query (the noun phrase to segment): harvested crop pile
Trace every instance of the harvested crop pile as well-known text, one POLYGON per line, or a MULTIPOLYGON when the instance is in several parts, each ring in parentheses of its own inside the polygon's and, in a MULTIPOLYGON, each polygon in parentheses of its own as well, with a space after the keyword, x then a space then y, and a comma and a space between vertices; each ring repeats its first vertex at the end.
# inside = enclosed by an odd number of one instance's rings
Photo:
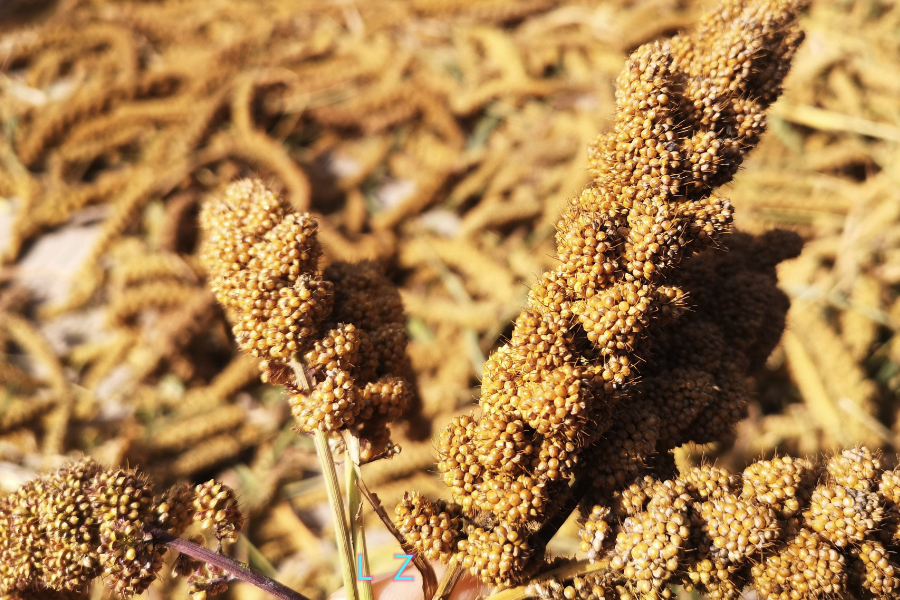
MULTIPOLYGON (((668 0, 641 2, 452 1, 302 2, 83 2, 65 0, 0 27, 0 253, 0 383, 6 390, 0 415, 0 454, 8 464, 3 489, 13 489, 32 471, 84 452, 111 465, 138 464, 162 486, 183 479, 200 482, 227 469, 249 516, 248 534, 268 563, 292 575, 281 579, 314 596, 334 587, 328 560, 299 563, 299 548, 317 541, 280 498, 287 494, 296 510, 324 501, 310 444, 290 431, 294 421, 276 388, 260 384, 255 362, 239 353, 200 263, 197 223, 200 201, 240 176, 259 176, 298 209, 315 213, 324 256, 331 261, 375 260, 401 289, 412 360, 425 417, 439 425, 469 410, 485 358, 508 338, 536 274, 556 268, 554 227, 567 203, 590 179, 582 153, 598 132, 612 129, 613 83, 626 55, 646 41, 675 34, 697 18, 702 3, 668 0)), ((820 1, 801 20, 808 40, 798 53, 764 140, 726 193, 736 207, 736 226, 755 233, 776 226, 795 229, 808 241, 801 256, 779 268, 782 289, 793 299, 786 337, 774 354, 734 445, 705 449, 724 454, 736 470, 778 446, 801 456, 857 442, 894 447, 900 373, 900 102, 900 5, 884 2, 838 4, 820 1)), ((364 468, 367 483, 388 502, 414 488, 436 497, 434 445, 421 427, 398 435, 404 453, 364 468)))

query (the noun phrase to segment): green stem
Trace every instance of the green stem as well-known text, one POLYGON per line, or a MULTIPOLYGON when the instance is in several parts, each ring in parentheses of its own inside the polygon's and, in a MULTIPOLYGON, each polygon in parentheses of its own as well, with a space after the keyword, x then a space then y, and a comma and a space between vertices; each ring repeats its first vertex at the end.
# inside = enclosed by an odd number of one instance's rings
POLYGON ((352 552, 352 546, 348 530, 346 514, 345 514, 332 453, 328 443, 328 437, 325 432, 317 429, 314 434, 315 445, 322 468, 330 505, 332 509, 337 544, 341 562, 342 573, 347 600, 359 600, 357 592, 354 558, 352 552))
MULTIPOLYGON (((350 522, 350 530, 355 556, 362 556, 362 569, 366 576, 371 576, 367 552, 363 519, 363 506, 362 497, 356 481, 361 478, 359 448, 359 439, 350 432, 345 431, 344 436, 348 460, 345 461, 345 472, 350 522)), ((360 600, 374 600, 371 581, 360 579, 358 583, 360 600)))

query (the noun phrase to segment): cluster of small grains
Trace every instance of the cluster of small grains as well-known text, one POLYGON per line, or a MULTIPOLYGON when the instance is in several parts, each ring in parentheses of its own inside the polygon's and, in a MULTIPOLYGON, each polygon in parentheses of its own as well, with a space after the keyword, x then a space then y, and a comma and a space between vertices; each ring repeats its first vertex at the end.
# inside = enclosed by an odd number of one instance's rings
POLYGON ((600 580, 595 576, 575 577, 567 586, 551 579, 529 584, 527 589, 529 597, 533 597, 542 600, 607 600, 620 596, 622 600, 626 600, 626 595, 613 593, 606 587, 608 582, 600 580))
POLYGON ((895 542, 900 542, 900 470, 893 471, 884 471, 878 485, 878 494, 885 499, 886 503, 882 531, 895 542))
POLYGON ((760 503, 768 505, 778 511, 784 519, 792 517, 799 511, 801 504, 807 500, 803 493, 813 488, 817 475, 813 463, 807 459, 785 456, 757 462, 747 467, 743 474, 743 495, 760 503))
POLYGON ((235 540, 243 526, 244 520, 233 489, 215 480, 211 480, 194 487, 193 511, 194 509, 193 520, 201 522, 204 529, 212 528, 215 536, 218 540, 228 539, 235 540))
POLYGON ((317 237, 317 222, 308 214, 290 213, 284 201, 257 180, 238 180, 203 205, 199 221, 204 232, 202 259, 209 273, 210 286, 229 316, 239 348, 262 359, 263 380, 288 387, 292 412, 299 429, 305 432, 351 430, 361 439, 361 458, 366 461, 387 450, 390 441, 387 425, 406 411, 414 396, 412 371, 406 352, 407 337, 404 326, 404 313, 398 291, 375 264, 336 262, 319 271, 321 251, 317 237))
POLYGON ((415 547, 416 551, 422 553, 430 560, 440 560, 447 562, 451 553, 455 549, 461 528, 458 507, 448 505, 442 501, 433 501, 413 492, 406 493, 395 511, 397 528, 407 541, 415 547))
POLYGON ((611 508, 601 505, 594 505, 584 522, 579 534, 582 541, 581 549, 586 552, 591 560, 596 559, 609 546, 613 531, 610 521, 611 508))
POLYGON ((579 588, 561 583, 543 590, 553 598, 670 597, 672 583, 700 592, 713 599, 736 600, 749 585, 764 600, 801 600, 847 595, 859 598, 893 598, 900 589, 900 568, 893 559, 900 546, 892 528, 882 527, 900 494, 898 471, 882 471, 878 458, 863 446, 833 455, 822 468, 806 459, 778 457, 753 463, 740 476, 722 468, 706 465, 691 468, 677 478, 663 481, 644 475, 611 496, 610 503, 581 509, 586 516, 580 534, 583 549, 594 560, 608 559, 609 569, 585 575, 579 588))
POLYGON ((193 502, 195 495, 194 489, 188 485, 176 485, 166 490, 155 502, 156 517, 153 523, 157 527, 179 537, 191 524, 194 520, 193 509, 193 502))
POLYGON ((203 205, 199 221, 206 234, 201 255, 210 273, 209 284, 217 299, 231 314, 235 339, 242 350, 265 359, 285 359, 302 348, 307 340, 316 335, 320 321, 331 312, 333 290, 331 284, 315 277, 321 252, 316 234, 317 224, 309 214, 288 213, 280 198, 257 180, 244 179, 228 186, 220 197, 203 205))
POLYGON ((187 486, 176 486, 155 497, 150 483, 136 472, 102 467, 94 461, 87 459, 31 481, 9 495, 0 499, 0 597, 48 598, 83 595, 94 579, 100 577, 116 595, 126 597, 141 594, 155 581, 168 547, 156 541, 153 530, 180 535, 194 518, 214 519, 217 533, 221 530, 233 539, 243 523, 240 512, 233 503, 233 491, 222 484, 211 482, 198 487, 196 494, 187 486), (198 517, 201 505, 205 511, 198 517))
MULTIPOLYGON (((439 469, 466 519, 485 513, 520 545, 562 508, 572 509, 572 480, 591 480, 590 499, 605 500, 642 473, 662 475, 673 467, 667 451, 689 441, 705 443, 727 435, 743 414, 751 387, 748 377, 778 342, 789 301, 776 287, 775 265, 800 251, 800 237, 784 231, 756 237, 731 235, 732 205, 712 189, 729 181, 765 127, 765 111, 778 96, 792 57, 803 36, 795 24, 804 0, 725 0, 694 32, 640 47, 629 59, 617 82, 615 126, 591 146, 589 157, 593 183, 570 203, 556 229, 558 267, 539 276, 510 336, 484 363, 479 415, 455 418, 438 439, 439 469), (729 240, 730 253, 716 251, 729 240)), ((661 505, 629 516, 634 548, 654 548, 654 558, 627 564, 653 590, 670 577, 662 571, 680 561, 682 518, 661 505), (652 522, 661 537, 642 538, 652 522)), ((774 509, 726 496, 708 498, 709 509, 729 531, 709 538, 728 541, 711 555, 726 562, 766 545, 770 538, 745 540, 744 521, 775 520, 774 509)), ((499 570, 480 563, 472 548, 482 549, 488 533, 477 527, 459 544, 456 558, 489 583, 506 587, 522 579, 541 559, 541 541, 499 570)), ((604 542, 591 540, 587 545, 596 553, 604 542)))
POLYGON ((535 552, 527 538, 514 529, 499 525, 489 530, 469 524, 466 531, 466 538, 459 540, 457 558, 463 567, 482 580, 497 586, 502 586, 513 573, 523 573, 526 578, 538 565, 531 559, 535 552))
POLYGON ((886 598, 895 597, 900 590, 900 567, 891 558, 886 546, 875 540, 864 542, 852 549, 851 553, 854 558, 850 575, 850 582, 853 587, 864 590, 874 597, 886 598))
POLYGON ((100 563, 106 575, 107 583, 114 592, 121 596, 129 596, 142 593, 156 579, 156 575, 162 566, 162 558, 166 551, 165 546, 144 541, 144 524, 152 521, 154 516, 152 490, 148 482, 134 472, 115 470, 98 472, 93 481, 92 500, 93 516, 98 525, 100 563))
POLYGON ((610 564, 613 569, 622 571, 625 578, 631 582, 638 593, 645 594, 661 589, 679 568, 686 547, 689 543, 690 499, 682 482, 671 480, 652 485, 648 491, 651 495, 646 509, 624 519, 616 538, 615 546, 610 564))

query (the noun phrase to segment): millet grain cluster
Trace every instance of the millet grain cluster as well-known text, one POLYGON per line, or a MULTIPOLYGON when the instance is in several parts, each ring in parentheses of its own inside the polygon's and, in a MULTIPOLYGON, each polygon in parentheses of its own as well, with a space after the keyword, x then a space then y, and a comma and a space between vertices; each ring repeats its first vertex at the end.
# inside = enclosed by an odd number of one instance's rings
MULTIPOLYGON (((195 488, 176 486, 157 496, 148 481, 135 471, 105 468, 87 459, 31 481, 9 495, 0 499, 0 596, 11 600, 83 598, 93 580, 100 577, 118 597, 129 597, 143 593, 156 579, 168 548, 155 540, 151 530, 160 530, 175 536, 181 535, 193 521, 201 521, 204 528, 211 527, 217 540, 235 539, 243 524, 243 517, 235 502, 233 489, 212 480, 195 488)), ((198 565, 187 574, 199 593, 203 590, 204 568, 198 565)))
POLYGON ((900 568, 893 557, 900 547, 887 515, 897 510, 898 470, 882 471, 878 459, 865 448, 855 448, 831 457, 822 468, 805 459, 778 457, 749 465, 740 476, 710 465, 692 468, 674 479, 664 481, 645 475, 613 495, 610 505, 594 505, 581 531, 582 547, 594 559, 609 559, 609 569, 571 581, 532 587, 535 595, 543 599, 671 598, 673 583, 699 591, 710 598, 735 600, 748 585, 766 600, 800 600, 830 597, 895 598, 900 584, 900 568))
POLYGON ((404 413, 413 398, 413 377, 406 351, 403 307, 397 290, 373 263, 333 263, 319 270, 321 251, 316 234, 318 223, 308 214, 290 213, 284 201, 257 180, 245 179, 232 184, 204 204, 199 219, 204 235, 202 254, 213 292, 231 320, 238 347, 253 356, 262 358, 263 380, 286 386, 298 428, 303 432, 351 430, 361 439, 361 458, 368 461, 389 447, 388 424, 404 413))
MULTIPOLYGON (((800 238, 787 232, 771 232, 763 237, 731 236, 732 206, 712 190, 729 181, 765 127, 765 111, 777 97, 792 56, 803 37, 795 22, 802 0, 727 0, 703 18, 695 32, 643 46, 631 56, 617 82, 615 127, 592 145, 588 154, 593 183, 571 202, 557 228, 558 268, 540 275, 507 343, 498 348, 484 364, 479 414, 455 418, 438 439, 439 469, 467 525, 455 557, 484 581, 504 588, 525 578, 542 563, 542 541, 531 535, 568 504, 574 481, 592 481, 589 497, 601 502, 643 473, 674 472, 668 450, 690 441, 703 443, 721 438, 743 414, 750 388, 747 375, 760 366, 780 336, 788 301, 776 287, 775 264, 800 252, 800 238), (716 252, 726 244, 731 253, 716 252)), ((666 579, 656 572, 678 562, 688 541, 679 531, 688 526, 686 509, 662 505, 632 525, 659 529, 659 553, 643 555, 645 542, 635 541, 631 551, 642 556, 640 568, 653 575, 641 589, 666 579)), ((732 507, 744 514, 749 508, 728 496, 708 498, 710 514, 732 507)), ((760 543, 743 541, 737 549, 713 553, 719 561, 738 560, 760 543)), ((769 524, 777 520, 774 508, 753 506, 753 518, 769 524)))

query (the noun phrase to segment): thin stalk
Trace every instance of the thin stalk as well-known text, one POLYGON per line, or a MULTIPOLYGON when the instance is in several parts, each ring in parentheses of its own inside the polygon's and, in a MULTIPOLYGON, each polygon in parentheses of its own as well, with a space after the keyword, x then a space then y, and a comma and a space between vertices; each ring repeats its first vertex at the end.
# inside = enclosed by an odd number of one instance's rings
POLYGON ((435 572, 429 561, 425 559, 424 555, 415 551, 415 549, 400 532, 382 505, 377 495, 369 490, 362 479, 357 479, 357 486, 362 494, 369 502, 376 514, 382 521, 385 526, 398 542, 405 553, 414 556, 413 563, 422 576, 423 598, 433 598, 438 585, 435 572))
POLYGON ((227 572, 236 578, 251 584, 279 600, 310 600, 310 599, 278 582, 250 569, 231 558, 189 541, 155 528, 147 528, 147 532, 156 542, 164 544, 174 550, 227 572))
POLYGON ((321 464, 334 522, 338 552, 340 556, 342 572, 347 600, 359 600, 357 592, 357 584, 352 546, 349 533, 333 457, 328 441, 327 434, 323 431, 317 429, 314 435, 315 445, 321 464))
POLYGON ((447 600, 464 571, 454 555, 450 562, 447 569, 442 578, 434 595, 433 600, 447 600))
MULTIPOLYGON (((362 569, 367 577, 371 575, 366 545, 363 517, 363 506, 362 497, 357 482, 361 478, 359 448, 359 439, 350 432, 344 431, 344 438, 347 451, 347 459, 345 463, 345 473, 348 498, 348 512, 350 520, 350 530, 354 555, 361 556, 362 569)), ((374 600, 371 581, 359 579, 358 584, 360 600, 374 600)))

